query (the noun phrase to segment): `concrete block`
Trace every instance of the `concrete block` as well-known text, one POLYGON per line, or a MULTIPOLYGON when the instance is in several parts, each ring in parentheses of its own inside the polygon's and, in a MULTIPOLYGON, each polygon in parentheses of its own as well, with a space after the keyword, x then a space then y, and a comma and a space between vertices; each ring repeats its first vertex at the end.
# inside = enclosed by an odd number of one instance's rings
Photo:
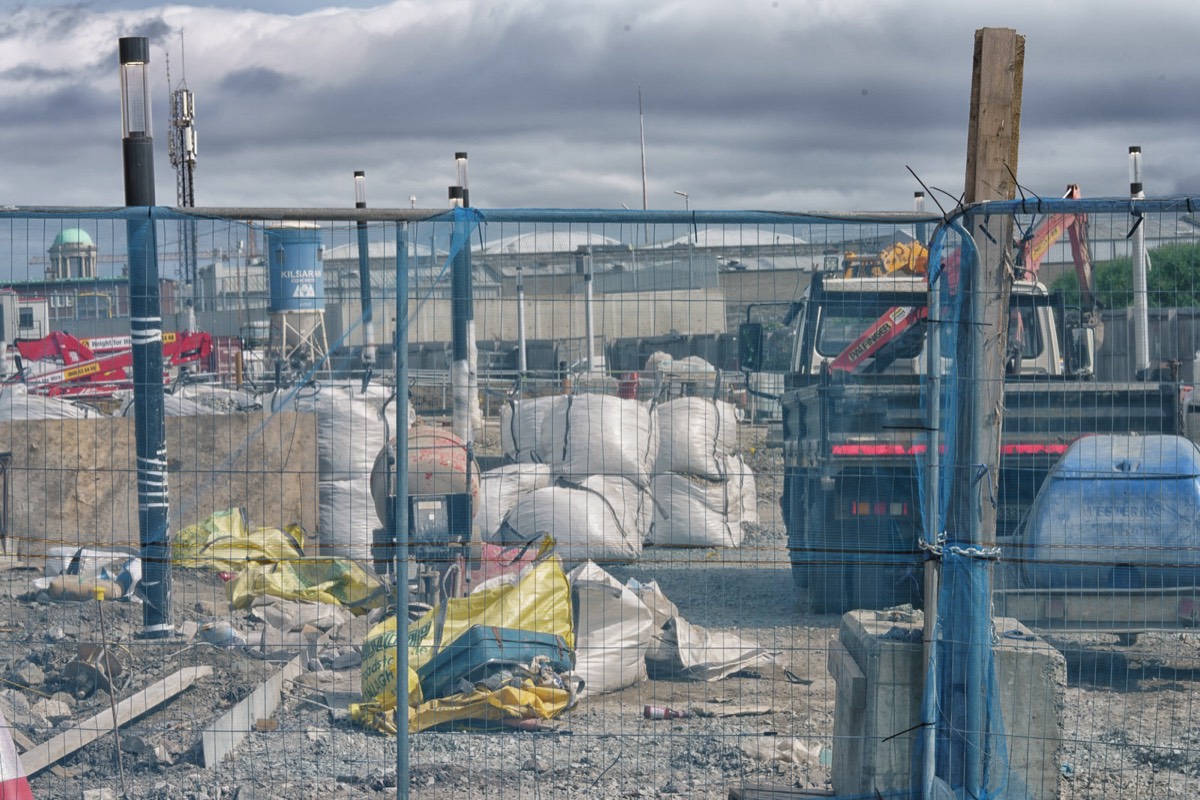
MULTIPOLYGON (((828 665, 836 684, 832 777, 834 789, 839 795, 864 795, 911 787, 913 752, 918 738, 924 673, 921 620, 884 617, 873 611, 852 611, 843 616, 838 639, 831 642, 828 665)), ((1001 636, 994 648, 1009 760, 1008 796, 1044 800, 1056 799, 1060 775, 1058 754, 1062 740, 1062 714, 1066 681, 1065 658, 1014 619, 996 618, 993 626, 1001 636)))

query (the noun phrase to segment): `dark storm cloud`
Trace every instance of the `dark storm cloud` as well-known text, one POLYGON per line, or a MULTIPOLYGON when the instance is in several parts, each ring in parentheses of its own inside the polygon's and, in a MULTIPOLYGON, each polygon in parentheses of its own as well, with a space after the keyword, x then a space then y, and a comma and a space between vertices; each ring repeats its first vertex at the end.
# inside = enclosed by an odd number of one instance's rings
POLYGON ((6 124, 16 128, 31 127, 38 131, 53 126, 62 126, 68 130, 78 131, 82 123, 88 127, 106 116, 119 121, 119 106, 109 98, 101 96, 81 85, 70 85, 54 89, 40 95, 16 99, 6 103, 4 112, 6 124))
POLYGON ((217 85, 219 90, 241 96, 241 99, 257 96, 269 96, 296 84, 296 80, 279 71, 264 67, 250 67, 228 72, 217 85))
POLYGON ((152 46, 161 46, 168 43, 177 34, 166 21, 162 17, 136 21, 121 35, 132 37, 145 37, 152 46))
MULTIPOLYGON (((916 182, 905 167, 954 196, 962 190, 974 30, 985 25, 1010 25, 1027 36, 1019 179, 1039 193, 1059 194, 1065 182, 1082 182, 1089 194, 1126 190, 1124 146, 1145 144, 1147 186, 1195 186, 1191 158, 1199 82, 1176 56, 1191 53, 1197 13, 1178 1, 1150 13, 1099 0, 1087 18, 1051 3, 1020 0, 952 12, 933 0, 750 3, 515 0, 506 4, 410 2, 357 11, 250 0, 242 12, 220 2, 165 7, 140 0, 108 0, 92 4, 32 10, 0 23, 23 34, 5 41, 6 52, 24 42, 79 41, 36 69, 28 59, 0 60, 0 101, 19 116, 0 120, 0 144, 35 141, 34 129, 71 124, 61 108, 37 112, 30 99, 53 89, 56 103, 80 103, 89 90, 99 98, 81 105, 76 126, 104 125, 115 101, 115 37, 135 31, 154 40, 155 81, 162 82, 162 50, 170 51, 174 76, 178 31, 187 31, 188 80, 196 95, 202 151, 197 196, 212 204, 344 204, 349 171, 365 167, 371 175, 372 195, 403 206, 414 193, 422 205, 443 206, 455 149, 472 152, 472 195, 489 205, 641 205, 638 87, 643 91, 650 205, 671 208, 683 202, 672 191, 689 191, 692 207, 909 208, 916 182)), ((159 107, 155 125, 165 129, 166 109, 159 107)))
POLYGON ((68 69, 47 67, 36 64, 21 64, 12 68, 0 72, 0 79, 16 81, 27 81, 31 82, 44 81, 54 81, 72 77, 73 71, 68 69))

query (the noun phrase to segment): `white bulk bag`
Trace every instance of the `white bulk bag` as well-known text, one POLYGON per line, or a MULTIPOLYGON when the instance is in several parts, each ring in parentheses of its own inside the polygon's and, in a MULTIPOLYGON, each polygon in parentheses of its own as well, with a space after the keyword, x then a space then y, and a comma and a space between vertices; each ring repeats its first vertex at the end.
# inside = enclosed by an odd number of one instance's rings
POLYGON ((654 517, 647 543, 662 546, 703 547, 737 547, 742 541, 740 489, 725 481, 711 481, 697 477, 673 473, 654 476, 651 486, 654 503, 654 517))
POLYGON ((636 400, 606 395, 593 394, 567 397, 554 411, 551 417, 550 433, 554 437, 553 446, 549 454, 555 475, 573 482, 578 482, 597 474, 628 479, 643 487, 647 486, 658 448, 658 435, 646 405, 636 400))
POLYGON ((503 544, 539 540, 548 534, 556 542, 555 551, 565 563, 580 563, 589 559, 601 562, 628 562, 637 558, 641 551, 641 540, 636 531, 626 531, 612 504, 601 493, 587 489, 553 486, 533 491, 520 499, 508 513, 500 538, 503 544))
POLYGON ((508 513, 521 497, 537 489, 548 487, 551 483, 550 466, 543 464, 518 463, 505 465, 482 473, 480 477, 478 507, 473 520, 485 542, 496 541, 500 527, 508 513))
POLYGON ((683 397, 660 404, 653 410, 656 416, 655 425, 659 433, 659 445, 654 465, 654 473, 676 472, 697 475, 716 480, 725 478, 723 457, 734 451, 738 441, 737 412, 733 405, 723 401, 694 397, 683 397))
POLYGON ((625 587, 592 561, 586 561, 566 575, 572 588, 572 598, 576 614, 575 641, 576 660, 574 673, 585 681, 580 696, 616 691, 647 679, 645 656, 651 640, 653 620, 651 612, 631 589, 625 587))
POLYGON ((561 395, 526 398, 512 401, 501 409, 500 427, 502 452, 511 461, 520 462, 545 463, 550 460, 549 448, 554 439, 549 421, 554 411, 566 398, 561 395))
POLYGON ((376 457, 386 442, 387 427, 379 411, 389 395, 385 390, 371 386, 365 394, 352 387, 323 386, 316 393, 306 388, 296 391, 277 390, 272 397, 271 411, 311 412, 317 414, 317 438, 319 493, 319 519, 318 538, 322 553, 352 558, 369 558, 373 530, 377 525, 370 478, 376 457))
POLYGON ((648 490, 625 478, 600 475, 593 475, 578 484, 579 488, 594 491, 605 497, 620 522, 621 527, 639 542, 644 541, 649 532, 650 525, 653 519, 653 500, 648 490))

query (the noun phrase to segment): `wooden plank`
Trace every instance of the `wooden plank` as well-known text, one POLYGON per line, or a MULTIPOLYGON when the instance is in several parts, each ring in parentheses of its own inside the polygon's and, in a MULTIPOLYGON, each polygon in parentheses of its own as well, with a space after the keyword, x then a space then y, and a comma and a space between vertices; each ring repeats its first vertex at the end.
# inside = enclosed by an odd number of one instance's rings
MULTIPOLYGON (((21 749, 22 753, 26 752, 34 748, 35 746, 32 740, 17 728, 10 726, 9 729, 10 734, 16 745, 21 749)), ((50 767, 52 773, 59 777, 64 778, 72 777, 72 773, 60 766, 54 765, 50 767)))
MULTIPOLYGON (((113 711, 109 708, 23 754, 21 760, 27 775, 31 776, 101 737, 112 733, 114 726, 113 711)), ((126 699, 119 702, 116 707, 116 727, 125 724, 184 691, 199 679, 213 673, 210 665, 182 669, 126 699)))
POLYGON ((271 718, 279 704, 283 683, 293 681, 302 671, 302 656, 297 656, 259 686, 248 696, 202 732, 201 737, 205 768, 212 768, 221 763, 241 742, 250 731, 254 729, 258 721, 271 718))
POLYGON ((728 800, 798 800, 802 798, 827 797, 833 797, 835 793, 831 790, 819 789, 804 789, 779 785, 761 784, 739 784, 728 787, 728 800))

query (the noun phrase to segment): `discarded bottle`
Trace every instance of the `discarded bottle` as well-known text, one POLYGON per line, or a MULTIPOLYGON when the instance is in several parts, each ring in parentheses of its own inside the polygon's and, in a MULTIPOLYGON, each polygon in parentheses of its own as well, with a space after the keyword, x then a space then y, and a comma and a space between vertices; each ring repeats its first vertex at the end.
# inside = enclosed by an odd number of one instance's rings
POLYGON ((652 720, 679 719, 691 717, 692 715, 691 710, 675 710, 663 706, 651 705, 644 706, 643 715, 645 719, 652 720))

